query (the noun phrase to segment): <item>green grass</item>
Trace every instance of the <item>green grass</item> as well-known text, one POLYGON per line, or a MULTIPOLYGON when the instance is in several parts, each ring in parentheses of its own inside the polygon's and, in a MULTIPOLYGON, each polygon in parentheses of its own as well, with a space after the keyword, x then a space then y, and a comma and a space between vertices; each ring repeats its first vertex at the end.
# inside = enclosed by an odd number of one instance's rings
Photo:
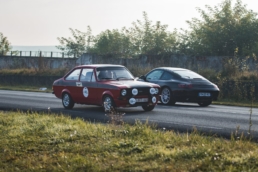
POLYGON ((223 99, 224 100, 214 101, 213 100, 212 104, 217 105, 224 105, 233 106, 248 107, 258 108, 258 102, 253 102, 253 103, 249 101, 239 101, 237 102, 233 100, 223 99))
POLYGON ((61 76, 68 72, 70 70, 65 68, 54 69, 50 69, 46 68, 41 70, 35 69, 19 68, 16 69, 1 69, 0 71, 0 75, 23 75, 28 76, 32 75, 45 76, 61 76))
POLYGON ((40 90, 41 87, 33 86, 18 85, 14 86, 0 85, 0 89, 3 90, 7 90, 20 91, 24 91, 39 92, 46 92, 50 93, 52 92, 52 88, 47 88, 47 90, 43 91, 40 90))
POLYGON ((159 130, 155 129, 155 127, 137 122, 132 126, 126 124, 120 125, 91 123, 78 118, 74 119, 63 115, 13 112, 0 112, 0 171, 113 171, 208 171, 258 171, 258 147, 256 143, 243 138, 227 140, 215 137, 202 136, 196 130, 190 134, 179 134, 173 131, 159 130))

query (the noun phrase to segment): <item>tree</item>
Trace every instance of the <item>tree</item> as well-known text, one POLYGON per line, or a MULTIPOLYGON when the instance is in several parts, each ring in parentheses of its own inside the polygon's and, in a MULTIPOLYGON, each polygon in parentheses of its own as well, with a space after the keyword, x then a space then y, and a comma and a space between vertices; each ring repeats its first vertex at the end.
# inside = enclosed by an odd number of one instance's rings
POLYGON ((7 36, 6 38, 0 31, 0 54, 6 55, 8 51, 9 52, 11 49, 11 45, 9 41, 7 40, 7 36))
POLYGON ((56 47, 66 53, 67 55, 72 56, 78 57, 79 56, 86 52, 87 52, 87 50, 90 46, 93 37, 91 34, 91 29, 88 25, 87 31, 86 32, 82 32, 76 29, 75 30, 70 28, 73 38, 69 37, 70 38, 59 37, 57 38, 59 41, 61 45, 57 46, 56 47))
POLYGON ((116 29, 112 30, 107 30, 103 32, 102 32, 94 38, 93 43, 94 41, 94 45, 88 49, 88 52, 91 53, 95 53, 101 55, 109 55, 120 57, 128 57, 131 55, 130 50, 130 41, 129 39, 124 32, 125 32, 126 29, 124 28, 120 31, 116 29))
POLYGON ((157 55, 167 53, 176 52, 177 42, 177 32, 176 30, 171 33, 167 31, 168 25, 162 25, 160 21, 157 21, 156 24, 152 25, 152 21, 149 20, 146 12, 143 13, 144 22, 138 20, 132 24, 134 25, 128 29, 124 27, 120 31, 117 29, 111 30, 107 30, 94 37, 91 34, 90 26, 88 27, 88 31, 85 33, 78 30, 74 30, 70 28, 70 30, 74 39, 70 38, 66 38, 62 37, 58 39, 61 45, 56 47, 70 55, 77 54, 79 55, 86 52, 91 53, 95 53, 100 55, 104 55, 120 57, 131 57, 137 55, 143 54, 152 55, 157 55))
POLYGON ((117 30, 107 30, 95 37, 93 47, 89 49, 89 52, 105 55, 109 54, 110 55, 114 56, 127 57, 131 57, 137 55, 143 54, 152 55, 157 55, 169 52, 175 52, 177 37, 177 32, 175 31, 171 33, 167 31, 167 25, 163 25, 158 21, 153 26, 151 21, 149 20, 146 12, 143 12, 144 21, 137 20, 137 22, 132 22, 133 26, 128 29, 124 27, 121 31, 117 30))
POLYGON ((137 20, 137 22, 133 22, 133 27, 129 28, 129 32, 128 32, 131 44, 132 44, 132 51, 136 54, 147 54, 156 55, 169 52, 174 52, 176 51, 175 47, 176 47, 177 37, 177 33, 176 29, 175 31, 171 33, 167 31, 168 26, 166 25, 162 25, 160 21, 157 21, 156 24, 152 25, 152 21, 149 20, 146 12, 143 12, 143 17, 144 21, 137 20))
POLYGON ((258 25, 257 14, 250 10, 247 10, 245 5, 242 4, 241 0, 237 0, 234 6, 232 6, 232 0, 224 0, 220 5, 213 8, 207 5, 208 12, 197 7, 198 12, 201 14, 202 20, 196 19, 198 18, 193 18, 192 21, 187 21, 190 27, 190 31, 182 30, 183 32, 180 36, 180 51, 187 54, 214 55, 218 55, 223 56, 228 55, 233 56, 236 49, 238 49, 239 55, 245 55, 250 54, 253 49, 257 47, 258 43, 258 25))

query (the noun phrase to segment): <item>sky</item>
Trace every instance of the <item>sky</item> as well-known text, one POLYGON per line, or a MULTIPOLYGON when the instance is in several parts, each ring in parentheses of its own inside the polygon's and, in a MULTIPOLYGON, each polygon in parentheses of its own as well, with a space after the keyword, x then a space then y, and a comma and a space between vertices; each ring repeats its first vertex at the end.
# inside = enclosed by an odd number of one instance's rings
MULTIPOLYGON (((164 24, 168 25, 168 31, 181 28, 186 29, 188 28, 186 21, 195 18, 201 19, 200 14, 197 12, 196 7, 206 10, 205 5, 208 5, 212 7, 218 6, 224 0, 0 0, 0 32, 6 37, 7 37, 12 46, 54 46, 59 45, 58 37, 72 37, 69 28, 86 31, 88 26, 91 27, 93 35, 97 35, 105 30, 120 29, 124 27, 128 28, 132 26, 132 23, 138 20, 143 21, 143 12, 147 13, 148 17, 153 23, 153 24, 159 21, 164 25, 164 24)), ((247 9, 258 12, 258 0, 242 0, 243 4, 247 4, 247 9)))

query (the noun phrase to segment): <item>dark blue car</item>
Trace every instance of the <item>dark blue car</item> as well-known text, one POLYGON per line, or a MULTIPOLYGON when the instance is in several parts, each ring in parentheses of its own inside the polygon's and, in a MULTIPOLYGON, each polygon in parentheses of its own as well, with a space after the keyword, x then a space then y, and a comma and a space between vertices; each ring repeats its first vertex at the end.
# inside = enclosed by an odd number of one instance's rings
POLYGON ((161 93, 160 100, 162 104, 167 105, 173 105, 177 102, 190 102, 197 103, 201 106, 209 106, 213 100, 217 100, 219 93, 219 89, 216 85, 200 75, 190 70, 182 68, 166 67, 160 67, 152 70, 145 75, 139 77, 139 80, 152 83, 158 84, 161 88, 161 93))

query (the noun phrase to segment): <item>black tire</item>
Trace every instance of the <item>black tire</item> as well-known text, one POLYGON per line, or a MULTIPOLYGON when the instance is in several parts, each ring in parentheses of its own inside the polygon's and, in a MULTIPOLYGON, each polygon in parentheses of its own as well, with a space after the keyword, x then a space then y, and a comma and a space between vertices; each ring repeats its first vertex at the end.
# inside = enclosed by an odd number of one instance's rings
POLYGON ((209 106, 212 102, 212 100, 207 100, 209 101, 202 101, 197 103, 202 107, 206 107, 209 106))
POLYGON ((64 108, 68 109, 72 109, 74 106, 74 102, 71 97, 68 93, 64 93, 62 97, 62 103, 64 107, 64 108))
POLYGON ((112 109, 112 107, 115 111, 115 105, 112 97, 108 95, 105 95, 102 100, 102 105, 105 112, 110 112, 112 109))
POLYGON ((176 102, 173 100, 172 95, 172 91, 169 89, 171 88, 165 87, 163 89, 162 87, 160 98, 161 103, 164 105, 174 105, 176 102))
POLYGON ((155 105, 143 105, 142 107, 144 111, 152 111, 154 109, 155 105))

